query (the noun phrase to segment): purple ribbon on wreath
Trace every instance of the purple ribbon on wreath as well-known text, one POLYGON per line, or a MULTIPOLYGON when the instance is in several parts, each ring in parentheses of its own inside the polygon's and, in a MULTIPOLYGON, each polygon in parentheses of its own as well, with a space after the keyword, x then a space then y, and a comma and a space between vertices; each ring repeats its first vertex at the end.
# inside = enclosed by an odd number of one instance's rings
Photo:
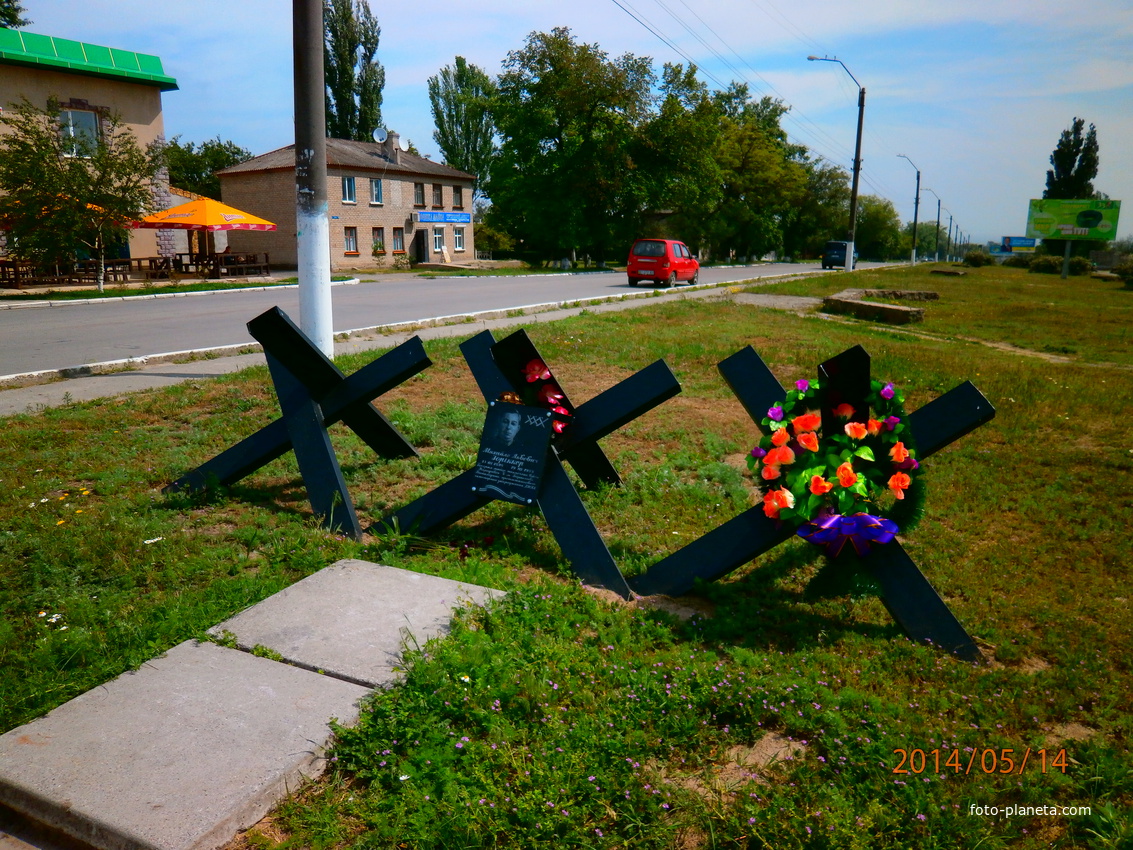
POLYGON ((864 513, 847 516, 839 514, 824 514, 800 527, 797 531, 797 535, 816 545, 825 546, 830 557, 837 557, 842 551, 846 543, 850 542, 859 558, 869 552, 871 544, 882 545, 891 541, 899 531, 897 524, 890 520, 864 513))

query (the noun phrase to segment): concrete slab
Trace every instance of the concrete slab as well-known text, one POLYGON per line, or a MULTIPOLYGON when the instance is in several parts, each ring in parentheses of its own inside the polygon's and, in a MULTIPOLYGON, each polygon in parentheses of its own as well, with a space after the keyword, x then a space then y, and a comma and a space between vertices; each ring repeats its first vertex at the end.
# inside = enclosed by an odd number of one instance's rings
POLYGON ((322 767, 321 751, 329 738, 328 720, 333 717, 349 725, 357 719, 357 704, 368 688, 215 645, 189 641, 139 668, 68 702, 46 716, 0 736, 0 804, 103 850, 210 850, 231 839, 236 832, 257 822, 279 800, 322 767))
POLYGON ((209 633, 219 637, 226 631, 236 635, 237 646, 248 651, 259 645, 279 653, 286 662, 371 687, 387 686, 397 678, 392 669, 400 664, 402 647, 410 637, 420 645, 449 631, 453 609, 462 604, 481 604, 504 594, 498 590, 353 559, 344 559, 329 566, 211 629, 209 633))

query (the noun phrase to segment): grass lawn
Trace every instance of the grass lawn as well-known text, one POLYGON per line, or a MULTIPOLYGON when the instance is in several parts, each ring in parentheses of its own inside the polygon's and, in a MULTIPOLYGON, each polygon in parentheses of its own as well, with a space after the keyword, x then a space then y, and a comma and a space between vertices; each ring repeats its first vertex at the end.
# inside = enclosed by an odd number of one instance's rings
MULTIPOLYGON (((817 277, 758 289, 816 296, 846 287, 937 289, 923 324, 900 330, 695 298, 535 325, 527 330, 577 404, 663 356, 682 383, 682 393, 602 441, 625 484, 582 496, 624 573, 637 573, 751 505, 755 489, 743 462, 758 433, 715 370, 715 363, 750 343, 785 384, 814 376, 817 363, 859 342, 872 354, 874 375, 901 385, 911 411, 968 378, 997 406, 997 418, 926 461, 927 516, 903 544, 992 662, 977 667, 907 641, 868 587, 838 585, 816 547, 796 539, 682 600, 622 602, 577 586, 539 514, 499 501, 428 540, 405 534, 350 542, 313 524, 292 455, 223 492, 201 499, 162 496, 159 488, 279 415, 266 369, 4 419, 0 449, 0 731, 12 728, 129 669, 341 557, 355 557, 508 590, 508 598, 488 611, 463 611, 446 641, 408 649, 404 684, 376 695, 355 729, 341 730, 332 770, 239 840, 249 847, 624 848, 1128 847, 1132 841, 1130 523, 1133 506, 1133 375, 1128 340, 1133 294, 1116 284, 985 267, 959 279, 932 275, 925 267, 817 277)), ((352 496, 367 521, 377 519, 473 464, 484 406, 454 340, 427 344, 435 365, 378 402, 422 453, 420 460, 381 461, 344 428, 331 432, 352 496)), ((375 354, 339 359, 348 374, 375 354)))

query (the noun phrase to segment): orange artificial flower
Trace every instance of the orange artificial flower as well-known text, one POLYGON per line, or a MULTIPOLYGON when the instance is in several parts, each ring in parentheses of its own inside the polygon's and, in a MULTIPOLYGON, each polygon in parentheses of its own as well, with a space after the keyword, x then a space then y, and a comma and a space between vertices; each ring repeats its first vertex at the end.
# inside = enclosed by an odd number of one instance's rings
POLYGON ((821 423, 821 417, 819 413, 810 412, 794 418, 791 423, 796 433, 800 434, 804 432, 813 431, 817 430, 821 423))
POLYGON ((858 422, 850 422, 845 425, 844 430, 847 435, 856 440, 861 440, 866 436, 867 432, 866 426, 858 422))
POLYGON ((833 409, 833 414, 838 417, 844 419, 848 419, 854 415, 855 410, 849 403, 842 403, 833 409))
POLYGON ((761 472, 761 477, 765 480, 773 480, 781 476, 779 464, 767 464, 762 467, 761 472))
POLYGON ((911 482, 910 476, 902 472, 898 472, 891 477, 888 482, 888 486, 897 499, 904 499, 904 490, 910 486, 911 482))
POLYGON ((895 463, 901 463, 909 457, 909 453, 902 442, 897 442, 889 452, 890 456, 895 463))
POLYGON ((763 508, 766 516, 772 519, 778 519, 781 510, 787 508, 793 508, 795 504, 795 500, 793 495, 789 490, 779 489, 767 493, 763 498, 764 503, 763 508))
POLYGON ((777 447, 785 445, 790 439, 790 434, 787 428, 781 428, 773 432, 771 441, 773 445, 777 447))
POLYGON ((883 426, 883 423, 875 419, 870 418, 867 423, 867 431, 872 436, 877 436, 880 432, 883 426))
POLYGON ((837 468, 836 472, 839 479, 839 483, 842 487, 847 488, 852 486, 857 482, 858 478, 852 467, 851 463, 848 461, 843 463, 837 468))
POLYGON ((764 463, 769 465, 790 464, 794 462, 796 457, 793 451, 787 446, 779 446, 770 450, 764 458, 764 463))
POLYGON ((817 452, 819 449, 819 445, 817 437, 813 432, 800 433, 798 440, 799 444, 804 448, 812 452, 817 452))
POLYGON ((818 474, 812 477, 809 487, 812 494, 821 496, 833 489, 834 485, 818 474))

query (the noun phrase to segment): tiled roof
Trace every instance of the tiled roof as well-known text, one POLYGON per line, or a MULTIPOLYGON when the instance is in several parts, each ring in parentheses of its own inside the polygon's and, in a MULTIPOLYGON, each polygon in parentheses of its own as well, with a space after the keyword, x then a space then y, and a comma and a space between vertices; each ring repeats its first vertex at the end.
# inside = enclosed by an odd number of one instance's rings
MULTIPOLYGON (((341 168, 457 179, 475 180, 475 176, 446 165, 402 151, 398 151, 398 163, 393 162, 388 153, 388 143, 384 144, 328 138, 326 142, 328 168, 341 168)), ((277 170, 293 170, 295 166, 294 145, 289 145, 216 172, 221 176, 277 170)))
POLYGON ((116 79, 158 87, 163 91, 176 90, 179 86, 174 78, 165 75, 160 57, 11 29, 0 29, 0 64, 36 66, 53 70, 116 79))

